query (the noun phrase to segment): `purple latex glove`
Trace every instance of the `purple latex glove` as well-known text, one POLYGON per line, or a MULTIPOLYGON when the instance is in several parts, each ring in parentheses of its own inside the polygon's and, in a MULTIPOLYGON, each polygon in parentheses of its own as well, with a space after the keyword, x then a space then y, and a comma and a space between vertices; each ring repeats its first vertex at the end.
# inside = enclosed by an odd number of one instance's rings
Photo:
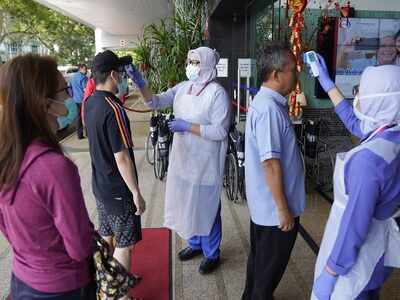
POLYGON ((184 120, 180 119, 174 119, 168 123, 168 126, 171 132, 183 132, 190 131, 192 124, 184 120))
POLYGON ((324 270, 314 283, 313 288, 313 292, 316 297, 320 300, 330 300, 331 295, 334 289, 338 276, 334 276, 329 273, 324 269, 324 270))
POLYGON ((143 89, 146 83, 145 82, 142 76, 142 75, 136 68, 133 64, 129 64, 124 67, 127 74, 136 85, 141 89, 143 89))
POLYGON ((327 93, 336 86, 335 85, 335 84, 331 79, 329 75, 327 67, 324 59, 321 55, 317 53, 318 59, 317 64, 319 72, 319 76, 317 77, 319 81, 319 82, 326 93, 327 93))

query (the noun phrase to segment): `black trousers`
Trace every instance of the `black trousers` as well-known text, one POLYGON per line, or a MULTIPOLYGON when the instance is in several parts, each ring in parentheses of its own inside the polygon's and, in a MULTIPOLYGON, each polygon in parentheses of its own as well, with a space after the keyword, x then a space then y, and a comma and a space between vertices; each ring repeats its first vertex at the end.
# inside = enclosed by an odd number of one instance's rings
POLYGON ((86 286, 72 291, 59 293, 47 293, 38 291, 32 288, 12 274, 11 283, 11 299, 14 300, 96 300, 96 286, 94 282, 90 283, 86 286))
POLYGON ((82 119, 81 110, 82 104, 78 104, 77 102, 78 110, 78 115, 76 121, 76 125, 77 133, 78 137, 83 137, 83 128, 82 119))
POLYGON ((244 292, 242 296, 242 300, 273 300, 273 294, 281 279, 286 269, 293 248, 297 237, 299 226, 299 216, 295 220, 295 226, 290 232, 283 232, 276 226, 264 226, 258 225, 250 221, 250 250, 247 267, 246 284, 244 292))

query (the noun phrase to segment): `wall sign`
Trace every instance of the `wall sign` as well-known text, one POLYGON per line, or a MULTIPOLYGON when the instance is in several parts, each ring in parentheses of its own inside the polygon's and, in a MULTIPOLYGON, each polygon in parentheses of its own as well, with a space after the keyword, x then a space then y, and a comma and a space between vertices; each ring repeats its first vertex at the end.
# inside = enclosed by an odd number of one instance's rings
POLYGON ((221 58, 218 63, 216 67, 217 69, 217 77, 228 77, 228 59, 226 58, 221 58))
POLYGON ((253 72, 255 72, 255 61, 254 59, 246 58, 241 58, 239 59, 238 60, 238 66, 240 73, 240 77, 248 77, 248 78, 252 77, 253 72))

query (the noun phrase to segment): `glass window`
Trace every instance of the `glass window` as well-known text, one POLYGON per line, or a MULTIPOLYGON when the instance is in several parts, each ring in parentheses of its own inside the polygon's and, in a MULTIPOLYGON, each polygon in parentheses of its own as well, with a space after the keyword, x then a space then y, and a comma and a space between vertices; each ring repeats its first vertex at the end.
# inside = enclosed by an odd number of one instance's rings
POLYGON ((39 46, 36 44, 32 44, 31 47, 31 53, 35 54, 39 54, 39 46))
POLYGON ((20 53, 22 49, 22 46, 20 42, 11 42, 9 45, 9 51, 11 55, 14 55, 20 53))
POLYGON ((263 46, 266 41, 271 41, 273 38, 273 18, 274 14, 273 5, 269 5, 266 9, 257 16, 256 21, 256 48, 258 49, 263 46))

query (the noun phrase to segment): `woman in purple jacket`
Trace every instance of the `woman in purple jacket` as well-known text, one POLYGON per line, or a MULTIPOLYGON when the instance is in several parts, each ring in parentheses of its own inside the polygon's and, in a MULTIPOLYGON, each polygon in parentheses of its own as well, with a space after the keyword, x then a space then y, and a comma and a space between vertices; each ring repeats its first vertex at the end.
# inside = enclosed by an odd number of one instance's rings
POLYGON ((89 269, 89 260, 91 253, 93 226, 90 222, 83 198, 78 171, 75 165, 64 155, 55 135, 57 128, 57 117, 67 115, 67 110, 63 102, 70 96, 68 86, 62 75, 58 72, 55 60, 49 57, 41 57, 33 55, 18 56, 2 66, 0 72, 0 144, 0 230, 10 243, 14 253, 12 269, 11 292, 13 300, 58 299, 89 299, 91 277, 89 269))

